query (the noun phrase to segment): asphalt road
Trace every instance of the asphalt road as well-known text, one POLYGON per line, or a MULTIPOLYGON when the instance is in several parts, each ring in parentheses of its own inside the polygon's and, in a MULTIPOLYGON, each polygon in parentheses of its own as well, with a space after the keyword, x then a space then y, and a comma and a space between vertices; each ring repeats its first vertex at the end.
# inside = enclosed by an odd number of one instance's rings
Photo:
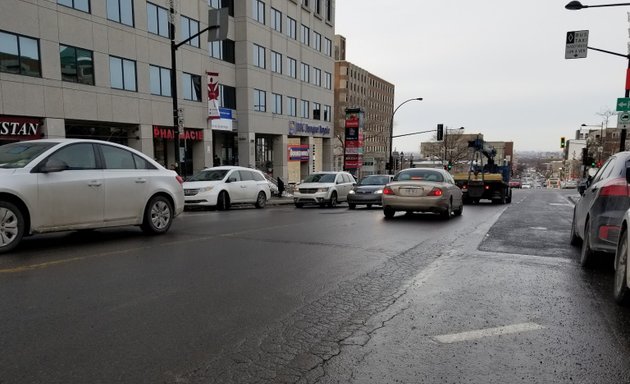
POLYGON ((398 216, 387 222, 379 209, 270 207, 266 209, 240 208, 226 212, 206 211, 184 213, 166 236, 145 237, 136 228, 39 236, 27 239, 16 254, 0 257, 0 329, 0 383, 135 383, 376 382, 628 382, 629 371, 630 310, 616 307, 611 298, 612 270, 605 258, 595 271, 582 272, 577 263, 577 251, 568 246, 571 205, 565 196, 576 191, 516 190, 512 205, 466 205, 463 216, 447 221, 428 215, 398 216))

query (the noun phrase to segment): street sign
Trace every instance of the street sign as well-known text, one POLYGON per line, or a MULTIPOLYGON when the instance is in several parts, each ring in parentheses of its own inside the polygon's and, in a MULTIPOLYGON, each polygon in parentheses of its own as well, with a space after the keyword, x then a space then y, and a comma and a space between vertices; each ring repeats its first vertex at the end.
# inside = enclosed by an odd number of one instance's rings
POLYGON ((630 112, 625 111, 627 112, 622 112, 618 114, 618 122, 617 127, 622 129, 625 128, 625 129, 630 128, 630 112))
POLYGON ((630 111, 630 98, 618 98, 617 101, 616 107, 616 111, 630 111))
POLYGON ((587 56, 588 37, 589 31, 587 30, 583 30, 581 31, 573 31, 567 32, 566 40, 565 59, 569 59, 586 58, 587 56))

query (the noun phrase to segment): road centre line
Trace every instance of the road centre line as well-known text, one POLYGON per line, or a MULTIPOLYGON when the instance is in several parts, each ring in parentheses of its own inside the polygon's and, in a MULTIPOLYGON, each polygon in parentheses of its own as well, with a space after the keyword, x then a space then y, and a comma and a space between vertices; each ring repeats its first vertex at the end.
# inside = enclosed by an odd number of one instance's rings
POLYGON ((511 334, 544 329, 545 327, 532 322, 524 323, 498 327, 484 329, 451 334, 441 335, 432 337, 439 342, 445 344, 467 341, 481 339, 481 338, 511 334))

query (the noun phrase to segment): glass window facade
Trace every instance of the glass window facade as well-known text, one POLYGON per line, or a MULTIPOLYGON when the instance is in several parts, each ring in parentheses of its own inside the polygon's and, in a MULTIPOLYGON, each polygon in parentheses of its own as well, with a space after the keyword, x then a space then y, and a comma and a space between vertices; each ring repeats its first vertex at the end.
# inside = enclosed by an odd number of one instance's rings
POLYGON ((94 85, 94 74, 93 51, 62 45, 60 45, 60 60, 62 80, 83 84, 94 85))
POLYGON ((201 76, 187 73, 183 73, 183 97, 185 100, 198 101, 202 101, 201 90, 201 76))
POLYGON ((150 86, 152 95, 166 96, 170 97, 172 95, 171 90, 171 73, 170 69, 152 65, 149 66, 150 72, 150 86))
POLYGON ((4 32, 0 32, 0 72, 5 72, 23 75, 41 77, 41 64, 39 48, 39 40, 19 35, 4 32))
POLYGON ((169 32, 168 15, 169 11, 167 9, 148 2, 147 3, 147 17, 148 31, 151 33, 162 36, 168 38, 170 36, 169 32))
MULTIPOLYGON (((198 33, 199 31, 199 22, 193 19, 183 16, 182 15, 180 19, 181 29, 180 27, 182 41, 183 41, 198 33)), ((200 46, 200 42, 199 35, 193 39, 186 43, 187 44, 199 48, 200 46)))
POLYGON ((131 60, 124 59, 112 56, 110 56, 110 83, 112 88, 118 89, 122 89, 130 91, 137 91, 136 72, 136 62, 131 60))
POLYGON ((262 112, 266 112, 266 92, 262 90, 254 89, 254 110, 257 111, 262 112))
POLYGON ((124 24, 130 26, 134 27, 134 23, 133 0, 107 0, 107 17, 109 20, 124 24))

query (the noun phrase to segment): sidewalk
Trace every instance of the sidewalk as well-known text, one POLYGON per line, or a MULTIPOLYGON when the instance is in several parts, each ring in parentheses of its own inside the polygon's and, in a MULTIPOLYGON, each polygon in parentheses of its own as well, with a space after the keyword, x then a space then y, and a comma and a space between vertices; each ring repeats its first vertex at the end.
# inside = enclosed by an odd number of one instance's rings
POLYGON ((280 197, 276 196, 272 196, 267 202, 267 205, 287 205, 295 203, 292 196, 286 196, 280 197))

